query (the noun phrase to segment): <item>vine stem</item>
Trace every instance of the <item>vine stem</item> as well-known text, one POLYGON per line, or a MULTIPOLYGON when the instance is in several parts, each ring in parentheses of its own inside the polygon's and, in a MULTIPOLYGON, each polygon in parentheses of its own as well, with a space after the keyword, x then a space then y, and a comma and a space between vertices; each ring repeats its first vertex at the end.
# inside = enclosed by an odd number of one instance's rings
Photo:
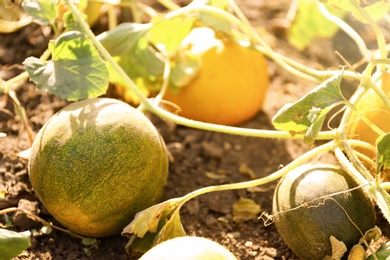
POLYGON ((263 185, 278 179, 282 177, 294 169, 310 159, 321 154, 323 154, 333 150, 335 145, 334 141, 330 141, 309 151, 297 158, 281 169, 265 177, 254 180, 244 182, 229 184, 220 185, 205 187, 194 191, 183 196, 178 206, 179 208, 187 202, 195 197, 208 193, 219 191, 231 190, 242 189, 263 185))
MULTIPOLYGON (((167 119, 177 124, 189 127, 204 130, 231 134, 267 138, 296 139, 302 139, 304 135, 299 135, 291 136, 288 132, 274 130, 252 129, 237 127, 220 125, 196 121, 176 115, 158 106, 152 99, 148 99, 138 88, 135 84, 115 61, 102 44, 98 41, 88 25, 80 15, 78 10, 74 6, 70 0, 66 0, 75 19, 80 25, 81 30, 85 33, 102 56, 115 70, 123 80, 126 86, 128 86, 139 98, 145 109, 155 114, 164 119, 167 119)), ((337 133, 333 130, 330 131, 319 132, 317 139, 320 140, 326 140, 333 139, 337 133)))
POLYGON ((369 60, 370 58, 370 54, 367 47, 365 42, 364 41, 356 31, 352 28, 344 21, 338 17, 330 13, 323 2, 318 1, 318 5, 321 12, 327 19, 335 24, 351 38, 356 44, 360 52, 365 60, 369 60))
MULTIPOLYGON (((385 64, 390 65, 390 60, 386 58, 384 59, 377 59, 370 62, 367 66, 364 74, 364 78, 363 78, 365 85, 363 85, 367 88, 372 88, 385 104, 388 110, 389 109, 390 111, 390 101, 386 94, 381 87, 379 87, 375 84, 371 78, 373 73, 372 73, 374 69, 377 65, 383 65, 385 64)), ((388 72, 380 71, 376 73, 382 75, 388 72)))
MULTIPOLYGON (((350 1, 355 9, 356 10, 365 18, 370 25, 374 32, 376 36, 377 41, 380 55, 380 58, 384 59, 387 58, 386 43, 384 36, 379 27, 367 12, 359 5, 358 1, 354 0, 350 0, 350 1)), ((385 70, 385 66, 381 66, 381 71, 385 70)))

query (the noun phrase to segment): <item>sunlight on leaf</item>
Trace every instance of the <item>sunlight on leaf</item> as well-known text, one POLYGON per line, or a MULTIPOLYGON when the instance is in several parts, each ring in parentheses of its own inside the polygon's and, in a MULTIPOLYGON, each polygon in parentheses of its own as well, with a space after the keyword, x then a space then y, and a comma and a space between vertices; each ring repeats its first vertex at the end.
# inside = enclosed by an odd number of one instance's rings
MULTIPOLYGON (((337 25, 327 19, 321 12, 318 5, 317 1, 309 0, 298 0, 297 3, 297 10, 291 25, 288 31, 288 38, 289 42, 297 48, 301 50, 310 45, 313 39, 318 38, 330 38, 334 36, 340 28, 337 25)), ((346 12, 335 8, 331 6, 327 6, 328 11, 334 15, 340 18, 344 16, 346 12)))
MULTIPOLYGON (((376 21, 384 16, 390 9, 390 2, 386 1, 377 1, 369 5, 363 6, 362 5, 362 9, 375 21, 376 21)), ((337 8, 350 12, 359 20, 364 23, 367 23, 367 21, 358 10, 354 8, 353 4, 350 1, 346 0, 327 0, 327 4, 335 6, 337 8)))
POLYGON ((0 253, 1 251, 0 259, 11 259, 14 257, 18 256, 22 251, 26 249, 31 245, 30 238, 31 234, 30 231, 18 232, 13 231, 5 229, 0 229, 0 253))
POLYGON ((46 25, 50 24, 54 20, 57 15, 57 12, 55 6, 55 1, 51 0, 24 0, 22 6, 27 13, 33 17, 34 22, 36 22, 42 25, 46 25))
MULTIPOLYGON (((123 23, 113 29, 96 37, 103 45, 115 60, 132 80, 137 80, 137 87, 144 91, 148 89, 153 90, 159 90, 164 70, 164 61, 160 54, 153 49, 149 44, 148 33, 151 28, 151 24, 123 23)), ((111 82, 126 86, 121 78, 111 66, 108 66, 109 70, 109 77, 111 82)))
POLYGON ((290 133, 292 136, 296 134, 305 134, 304 142, 312 143, 317 136, 324 122, 326 116, 330 110, 346 101, 341 92, 340 87, 343 70, 339 73, 334 75, 294 103, 290 103, 283 106, 274 117, 272 122, 276 129, 285 131, 290 133))
POLYGON ((180 209, 178 205, 181 199, 172 199, 153 206, 138 213, 137 214, 134 219, 129 225, 125 227, 122 233, 123 236, 129 237, 129 240, 126 246, 126 250, 128 253, 135 252, 145 252, 151 248, 152 246, 156 244, 174 237, 185 235, 181 222, 179 213, 180 209))
POLYGON ((153 45, 158 47, 162 45, 169 56, 173 55, 177 51, 183 40, 189 33, 192 29, 196 18, 192 17, 186 18, 178 17, 174 19, 164 20, 160 17, 156 17, 152 20, 153 26, 149 32, 148 37, 150 41, 153 45))
POLYGON ((32 81, 37 84, 38 88, 67 100, 77 100, 85 98, 91 98, 100 96, 106 92, 108 85, 108 72, 105 64, 86 36, 80 32, 70 31, 62 35, 55 41, 50 42, 49 47, 52 54, 52 60, 48 62, 32 57, 26 59, 24 63, 26 69, 29 74, 32 81))
MULTIPOLYGON (((202 10, 198 12, 199 17, 198 17, 200 22, 205 26, 212 28, 217 31, 224 32, 222 33, 230 34, 233 24, 230 22, 224 17, 218 13, 210 13, 202 10)), ((215 7, 219 9, 221 9, 221 11, 226 11, 228 8, 228 1, 224 0, 199 0, 192 3, 191 2, 191 6, 198 6, 207 5, 215 7)))
POLYGON ((389 133, 381 136, 376 140, 377 154, 377 170, 376 174, 379 175, 383 170, 390 169, 390 135, 389 133))

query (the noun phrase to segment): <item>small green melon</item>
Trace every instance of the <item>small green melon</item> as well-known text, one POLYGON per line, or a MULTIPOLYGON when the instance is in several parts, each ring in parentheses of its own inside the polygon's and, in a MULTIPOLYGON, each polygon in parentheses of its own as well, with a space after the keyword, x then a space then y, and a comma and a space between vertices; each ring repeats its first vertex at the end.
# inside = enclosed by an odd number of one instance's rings
POLYGON ((332 246, 330 240, 331 236, 344 243, 349 249, 356 244, 365 232, 375 226, 375 213, 373 204, 361 188, 355 189, 358 185, 352 177, 341 169, 333 165, 316 163, 318 164, 305 164, 296 168, 281 179, 275 190, 273 204, 274 220, 278 231, 282 238, 293 252, 302 259, 322 259, 332 255, 332 246))
POLYGON ((114 99, 104 98, 96 98, 76 102, 67 106, 54 115, 43 127, 35 138, 31 151, 31 156, 28 167, 32 186, 38 198, 56 220, 70 230, 83 236, 101 237, 119 234, 125 226, 130 223, 136 213, 158 202, 162 194, 168 176, 168 160, 165 144, 153 124, 147 119, 143 113, 123 102, 114 99))

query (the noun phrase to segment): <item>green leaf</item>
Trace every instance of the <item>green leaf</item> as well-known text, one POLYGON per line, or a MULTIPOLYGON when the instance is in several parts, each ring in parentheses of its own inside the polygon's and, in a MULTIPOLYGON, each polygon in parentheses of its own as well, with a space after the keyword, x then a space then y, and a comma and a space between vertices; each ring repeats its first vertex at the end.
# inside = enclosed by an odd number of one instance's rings
POLYGON ((294 103, 285 104, 276 114, 273 119, 273 124, 276 129, 288 132, 293 136, 296 134, 305 134, 304 141, 311 144, 315 139, 322 126, 328 112, 336 106, 342 104, 345 100, 341 92, 340 87, 343 71, 331 77, 294 103))
POLYGON ((185 18, 179 17, 173 19, 167 20, 162 20, 162 17, 157 16, 152 20, 153 26, 148 33, 148 37, 150 41, 154 46, 158 46, 163 45, 165 50, 169 56, 173 55, 178 49, 183 40, 189 33, 191 31, 196 20, 194 17, 185 18))
MULTIPOLYGON (((151 28, 151 24, 122 23, 114 29, 99 35, 97 38, 103 45, 115 60, 133 81, 137 81, 137 86, 141 89, 148 89, 155 90, 159 89, 163 74, 164 68, 164 64, 162 56, 150 46, 148 38, 148 33, 151 28)), ((108 66, 109 69, 110 81, 118 84, 125 85, 123 81, 111 66, 108 66)))
POLYGON ((156 244, 174 237, 185 235, 181 222, 179 213, 180 209, 178 206, 180 199, 172 199, 153 206, 136 214, 134 220, 123 230, 122 235, 129 237, 129 240, 125 248, 128 253, 135 252, 139 252, 144 253, 156 244))
POLYGON ((390 133, 389 133, 379 136, 376 141, 377 153, 377 176, 378 174, 379 176, 382 171, 390 168, 390 133))
POLYGON ((42 25, 44 25, 51 24, 54 19, 56 18, 57 14, 57 12, 55 6, 55 2, 57 1, 51 0, 24 0, 22 6, 27 13, 31 16, 32 16, 34 21, 42 25))
POLYGON ((0 260, 8 260, 19 255, 22 251, 26 249, 31 245, 30 238, 31 234, 30 231, 18 232, 13 231, 5 229, 0 229, 0 260))
POLYGON ((32 81, 36 83, 38 88, 65 99, 72 100, 77 100, 85 98, 93 98, 105 94, 108 86, 108 72, 106 66, 93 46, 88 38, 80 32, 73 31, 62 34, 56 41, 50 42, 49 47, 52 54, 52 61, 45 62, 33 57, 27 58, 24 63, 26 69, 29 74, 32 81))
POLYGON ((386 243, 381 245, 380 247, 375 253, 376 259, 372 253, 367 259, 368 260, 373 260, 378 259, 380 260, 385 259, 389 259, 390 257, 390 242, 386 242, 386 243))
MULTIPOLYGON (((229 21, 223 15, 219 13, 202 10, 198 10, 198 19, 204 26, 212 28, 217 31, 223 32, 230 35, 233 24, 229 21)), ((189 6, 193 7, 197 7, 206 5, 221 9, 221 12, 227 12, 229 4, 229 1, 225 0, 194 0, 189 6)))
MULTIPOLYGON (((369 16, 375 21, 376 21, 383 17, 390 9, 390 2, 386 1, 377 1, 371 4, 372 5, 361 6, 361 9, 366 12, 368 16, 369 16)), ((364 23, 367 23, 367 19, 357 10, 351 2, 350 0, 328 0, 326 4, 332 5, 337 8, 347 11, 351 13, 359 20, 364 23)))
MULTIPOLYGON (((327 19, 321 12, 318 5, 317 0, 299 0, 296 14, 288 31, 288 38, 289 42, 297 48, 301 50, 310 45, 313 39, 318 38, 330 38, 334 36, 340 28, 337 25, 327 19)), ((338 10, 329 5, 327 10, 338 17, 343 17, 346 12, 338 10)))

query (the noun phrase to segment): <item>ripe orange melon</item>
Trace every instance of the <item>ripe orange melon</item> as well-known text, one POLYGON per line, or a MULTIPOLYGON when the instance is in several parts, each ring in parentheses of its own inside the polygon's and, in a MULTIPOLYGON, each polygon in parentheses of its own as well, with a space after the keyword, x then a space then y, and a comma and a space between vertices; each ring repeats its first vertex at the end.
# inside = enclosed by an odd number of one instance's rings
POLYGON ((32 146, 29 164, 29 171, 31 183, 38 198, 56 220, 71 231, 85 236, 100 237, 118 234, 133 218, 136 213, 156 203, 160 199, 166 182, 168 171, 168 161, 165 145, 157 130, 144 114, 125 103, 117 100, 105 98, 97 98, 72 103, 58 112, 45 124, 36 137, 32 146))
POLYGON ((163 98, 179 106, 180 110, 178 114, 191 119, 212 123, 226 125, 236 125, 244 122, 250 119, 257 114, 262 107, 265 96, 269 86, 269 79, 266 61, 263 55, 259 52, 227 40, 221 40, 216 38, 214 32, 208 28, 196 28, 190 33, 187 44, 191 55, 199 56, 200 66, 198 73, 190 82, 176 91, 169 88, 163 98))
MULTIPOLYGON (((376 94, 374 90, 370 89, 360 98, 355 107, 365 115, 365 116, 382 130, 385 132, 390 132, 390 112, 387 108, 385 104, 380 97, 376 94)), ((370 128, 355 112, 351 114, 350 122, 347 127, 346 130, 349 138, 358 139, 369 143, 375 146, 376 139, 380 136, 370 128)), ((390 74, 386 73, 382 77, 382 89, 390 99, 390 74)), ((375 159, 376 155, 368 155, 374 159, 375 159)), ((367 151, 362 151, 367 154, 367 151)))
MULTIPOLYGON (((364 93, 355 106, 364 115, 373 123, 386 133, 390 133, 390 112, 385 104, 372 88, 364 93)), ((348 124, 346 130, 347 137, 351 139, 357 139, 371 144, 375 146, 376 145, 376 141, 379 135, 373 130, 361 119, 357 113, 352 113, 348 124)), ((381 81, 382 90, 386 93, 387 97, 390 98, 390 74, 385 72, 382 76, 381 81)), ((359 147, 352 147, 357 151, 369 157, 374 162, 376 161, 377 154, 370 150, 359 147)), ((382 172, 382 177, 384 181, 390 181, 390 171, 387 169, 382 172)), ((376 170, 375 167, 375 163, 371 163, 364 162, 369 170, 374 174, 376 170)))

